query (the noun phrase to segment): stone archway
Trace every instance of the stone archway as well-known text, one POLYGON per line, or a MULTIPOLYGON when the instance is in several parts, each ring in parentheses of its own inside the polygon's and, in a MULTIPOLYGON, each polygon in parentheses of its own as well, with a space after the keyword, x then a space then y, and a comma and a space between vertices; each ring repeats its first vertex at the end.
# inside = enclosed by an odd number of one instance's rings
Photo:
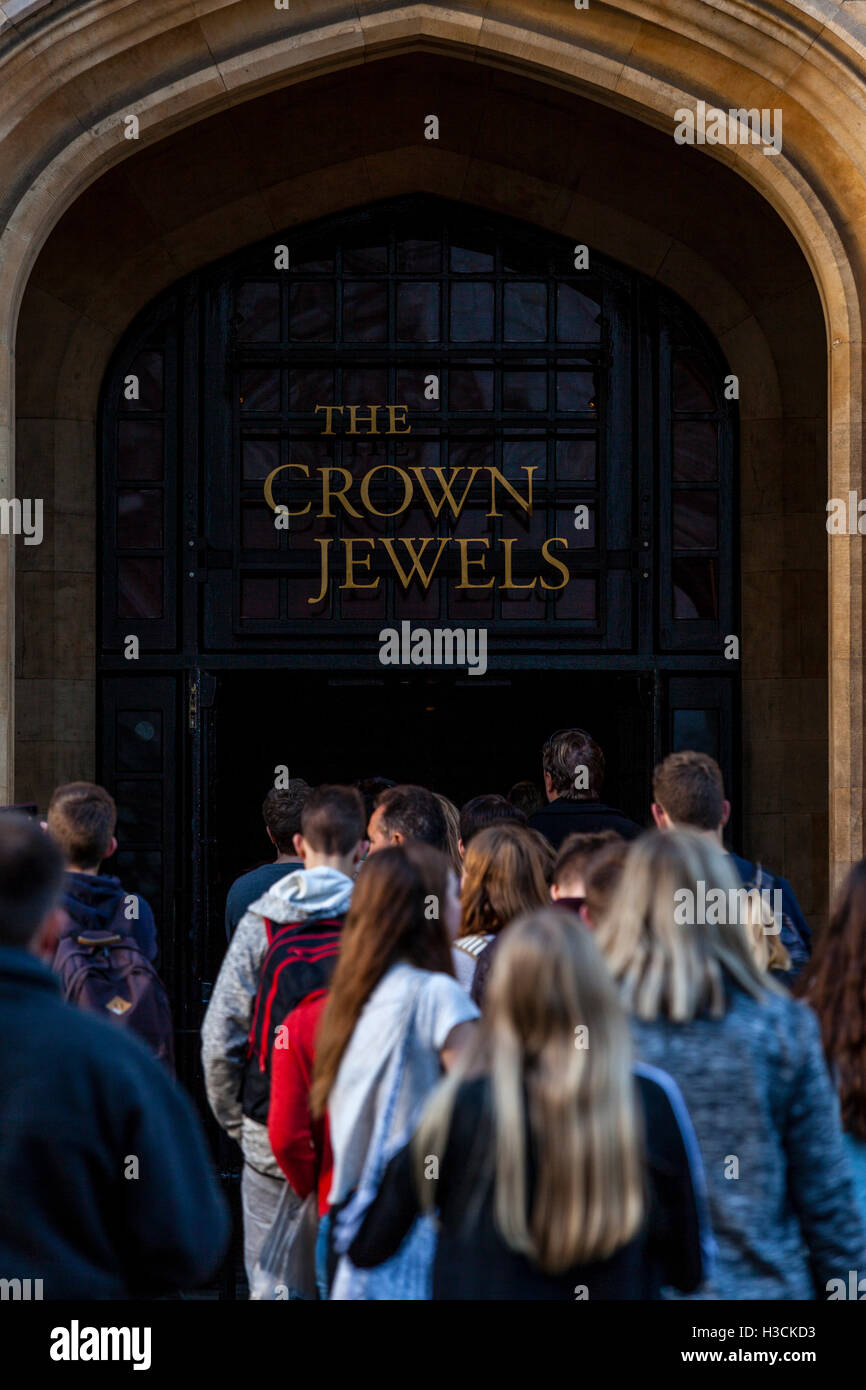
MULTIPOLYGON (((801 721, 812 731, 823 716, 816 665, 803 655, 815 623, 806 592, 820 586, 819 569, 791 564, 798 517, 812 563, 824 533, 807 484, 786 513, 784 494, 814 474, 826 444, 820 403, 798 417, 793 399, 823 368, 813 352, 820 321, 794 237, 817 285, 830 343, 829 494, 860 485, 860 290, 864 152, 855 137, 859 83, 849 70, 840 84, 837 64, 866 38, 853 19, 824 24, 799 5, 777 4, 772 26, 745 4, 735 20, 700 2, 675 20, 661 5, 637 16, 626 2, 550 18, 542 4, 501 2, 478 13, 440 13, 430 6, 307 5, 252 18, 236 5, 159 3, 142 24, 116 3, 79 7, 21 17, 5 63, 9 131, 0 158, 10 172, 2 255, 8 315, 0 325, 0 363, 10 402, 18 309, 27 290, 18 346, 21 475, 46 484, 70 525, 55 537, 51 573, 23 555, 18 598, 24 613, 52 610, 47 636, 20 624, 23 673, 36 645, 35 672, 76 647, 66 686, 34 673, 21 703, 33 747, 27 777, 40 788, 87 752, 89 719, 86 664, 74 618, 88 594, 86 552, 93 549, 93 421, 99 380, 113 342, 136 307, 184 270, 288 223, 368 197, 419 188, 498 206, 599 245, 676 289, 704 316, 744 381, 744 498, 760 563, 744 583, 744 662, 771 682, 785 667, 779 636, 793 585, 803 600, 793 628, 800 651, 789 657, 801 721), (191 149, 224 108, 240 130, 250 96, 281 89, 289 111, 306 83, 338 70, 344 91, 327 134, 338 159, 307 150, 308 167, 233 186, 219 157, 210 170, 223 185, 199 213, 140 236, 140 195, 123 202, 124 169, 146 171, 148 146, 172 136, 174 154, 191 149), (405 82, 380 119, 377 139, 346 122, 348 78, 375 72, 371 60, 411 52, 454 55, 468 71, 437 91, 439 100, 462 91, 460 125, 431 150, 410 126, 419 82, 405 82), (653 188, 649 148, 672 150, 673 111, 700 98, 726 106, 733 91, 739 105, 784 106, 786 131, 783 156, 769 160, 752 147, 717 147, 715 165, 693 150, 664 165, 677 190, 653 188), (111 233, 124 252, 107 286, 84 285, 71 240, 50 236, 66 212, 65 233, 90 205, 82 191, 100 177, 116 178, 111 233), (751 259, 751 288, 742 294, 742 252, 699 217, 695 199, 718 179, 748 202, 749 228, 775 248, 763 267, 777 293, 760 292, 760 257, 751 259), (609 159, 637 140, 640 155, 631 162, 642 214, 618 198, 609 159), (810 347, 798 378, 784 344, 798 323, 810 347), (751 629, 749 594, 780 622, 775 636, 751 629), (595 108, 584 101, 583 145, 574 144, 574 92, 591 93, 595 108), (122 117, 137 112, 142 134, 136 147, 122 138, 122 117), (534 103, 534 120, 507 119, 509 110, 534 103)), ((856 542, 839 538, 830 555, 830 850, 837 869, 863 854, 861 559, 856 542)), ((795 780, 767 807, 758 794, 797 750, 797 720, 775 739, 773 695, 756 676, 753 709, 760 758, 750 815, 772 851, 795 780)), ((814 788, 824 788, 824 737, 810 740, 803 817, 816 816, 814 788)), ((0 665, 11 786, 12 654, 7 630, 0 665)), ((10 409, 0 454, 9 493, 15 492, 10 409)), ((15 582, 13 556, 5 542, 2 574, 10 596, 15 582)), ((206 140, 198 151, 198 170, 207 169, 206 140)))

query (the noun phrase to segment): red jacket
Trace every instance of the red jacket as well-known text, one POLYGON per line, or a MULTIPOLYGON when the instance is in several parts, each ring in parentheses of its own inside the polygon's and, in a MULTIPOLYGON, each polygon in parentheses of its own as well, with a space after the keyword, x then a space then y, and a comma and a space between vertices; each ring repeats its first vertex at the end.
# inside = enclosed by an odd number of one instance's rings
POLYGON ((303 1199, 317 1187, 319 1214, 324 1215, 328 1209, 328 1195, 331 1187, 333 1160, 326 1117, 316 1121, 311 1116, 309 1099, 315 1053, 315 1037, 328 992, 322 988, 310 994, 284 1020, 285 1035, 278 1037, 272 1055, 268 1133, 274 1156, 295 1192, 303 1199), (287 1045, 281 1046, 284 1037, 287 1045))

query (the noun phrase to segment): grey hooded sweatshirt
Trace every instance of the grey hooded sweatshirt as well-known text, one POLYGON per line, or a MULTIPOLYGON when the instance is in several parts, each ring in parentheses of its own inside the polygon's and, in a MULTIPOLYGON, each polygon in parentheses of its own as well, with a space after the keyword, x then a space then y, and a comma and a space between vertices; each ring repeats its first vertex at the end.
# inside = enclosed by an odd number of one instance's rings
POLYGON ((279 924, 342 916, 348 911, 354 881, 331 867, 291 871, 248 908, 238 925, 227 951, 203 1022, 202 1031, 202 1058, 208 1102, 220 1126, 242 1146, 245 1162, 263 1174, 280 1179, 284 1177, 273 1156, 266 1126, 243 1114, 240 1098, 247 1046, 261 970, 268 946, 265 919, 279 924))

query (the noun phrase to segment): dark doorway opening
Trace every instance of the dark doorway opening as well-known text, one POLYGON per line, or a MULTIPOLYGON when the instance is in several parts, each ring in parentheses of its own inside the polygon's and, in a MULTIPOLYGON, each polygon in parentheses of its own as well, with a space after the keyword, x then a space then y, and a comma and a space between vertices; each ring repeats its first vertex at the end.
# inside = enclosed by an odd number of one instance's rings
POLYGON ((219 848, 212 902, 217 909, 235 875, 272 858, 262 823, 260 806, 279 765, 315 784, 328 781, 349 782, 376 775, 419 783, 449 796, 459 806, 478 793, 505 792, 519 779, 541 782, 540 747, 552 731, 574 724, 592 731, 606 754, 605 798, 642 824, 649 814, 652 749, 652 710, 649 683, 639 675, 536 671, 477 677, 451 673, 417 674, 405 671, 378 675, 321 674, 271 671, 225 673, 218 677, 215 699, 215 774, 211 782, 214 842, 219 848))

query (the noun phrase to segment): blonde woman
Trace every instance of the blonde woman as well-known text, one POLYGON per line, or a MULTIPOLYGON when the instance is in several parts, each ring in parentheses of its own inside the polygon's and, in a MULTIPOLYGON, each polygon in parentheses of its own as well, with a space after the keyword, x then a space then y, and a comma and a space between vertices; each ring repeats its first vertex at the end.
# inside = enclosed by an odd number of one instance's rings
POLYGON ((778 984, 785 984, 791 970, 791 957, 781 938, 780 930, 769 907, 760 901, 756 890, 752 890, 748 910, 743 914, 745 928, 754 959, 760 970, 770 972, 778 984))
POLYGON ((438 1210, 439 1236, 433 1278, 433 1299, 641 1299, 655 1297, 666 1283, 688 1291, 698 1285, 703 1270, 701 1181, 695 1141, 675 1086, 661 1072, 634 1073, 627 1020, 591 935, 574 915, 549 907, 514 921, 499 943, 488 986, 486 1014, 468 1049, 428 1104, 414 1139, 393 1159, 349 1253, 355 1265, 374 1266, 392 1257, 421 1210, 438 1210))
POLYGON ((479 958, 498 934, 518 915, 542 906, 549 901, 548 880, 553 854, 540 835, 513 822, 500 821, 475 834, 465 852, 461 890, 461 925, 452 951, 457 980, 480 1003, 472 990, 479 958))
POLYGON ((827 1296, 831 1281, 866 1265, 866 1244, 844 1151, 837 1103, 822 1054, 818 1022, 809 1008, 789 997, 756 962, 742 884, 728 856, 710 837, 694 832, 672 831, 640 837, 630 848, 622 880, 595 935, 632 1016, 639 1058, 666 1068, 680 1088, 697 1132, 707 1179, 711 1221, 719 1247, 714 1277, 700 1296, 736 1299, 808 1299, 827 1296))

